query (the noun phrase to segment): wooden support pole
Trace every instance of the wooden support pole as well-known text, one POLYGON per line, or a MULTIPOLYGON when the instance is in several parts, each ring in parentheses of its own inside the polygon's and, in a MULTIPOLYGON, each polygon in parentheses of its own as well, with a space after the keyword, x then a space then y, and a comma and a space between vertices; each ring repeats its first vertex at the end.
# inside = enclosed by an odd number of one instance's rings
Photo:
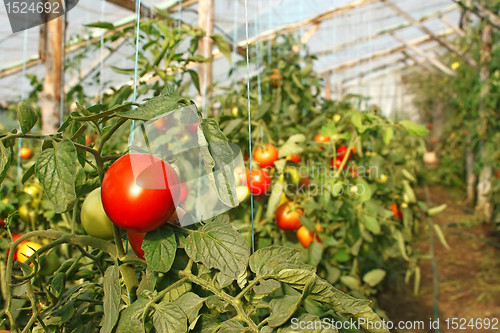
POLYGON ((416 53, 425 58, 433 65, 441 71, 446 74, 450 76, 455 76, 455 72, 453 71, 442 63, 437 59, 429 57, 426 53, 416 46, 407 42, 407 41, 400 37, 395 34, 392 34, 393 37, 402 43, 408 48, 412 50, 416 53))
POLYGON ((295 53, 299 51, 301 46, 301 44, 306 44, 310 39, 316 32, 321 24, 321 21, 314 23, 309 29, 302 37, 300 43, 297 44, 292 47, 292 53, 295 53))
MULTIPOLYGON (((213 0, 199 0, 198 19, 198 24, 206 33, 204 37, 200 38, 198 46, 199 54, 204 57, 209 58, 212 56, 212 50, 213 42, 210 36, 213 34, 213 0)), ((198 65, 198 73, 200 84, 200 90, 203 96, 204 95, 209 93, 208 89, 212 83, 212 62, 206 62, 198 65)))
MULTIPOLYGON (((134 12, 136 11, 136 1, 126 0, 105 0, 109 2, 116 5, 134 12)), ((151 14, 151 9, 141 3, 140 12, 141 16, 144 17, 149 17, 151 14)))
POLYGON ((461 29, 461 28, 454 24, 447 18, 445 16, 441 15, 440 17, 441 21, 451 28, 456 32, 456 34, 462 37, 464 37, 466 36, 465 31, 461 29))
POLYGON ((472 58, 460 50, 454 45, 445 39, 440 37, 426 27, 420 22, 416 20, 411 16, 388 0, 380 0, 391 8, 400 15, 427 34, 451 52, 453 52, 460 56, 464 61, 472 67, 478 69, 479 67, 477 62, 472 58))
MULTIPOLYGON (((419 65, 425 69, 431 72, 433 72, 433 68, 427 64, 427 58, 424 58, 423 61, 421 61, 419 60, 410 53, 406 51, 401 52, 408 58, 414 61, 414 64, 418 64, 419 65)), ((430 54, 429 57, 432 57, 430 54)))
POLYGON ((332 89, 331 85, 331 81, 330 74, 329 73, 325 73, 324 77, 325 83, 325 99, 327 100, 331 100, 331 89, 332 89))
POLYGON ((41 107, 42 129, 42 134, 52 134, 56 132, 60 125, 60 106, 63 57, 62 47, 63 33, 63 20, 61 16, 57 18, 50 20, 45 24, 45 77, 42 91, 40 97, 41 107))

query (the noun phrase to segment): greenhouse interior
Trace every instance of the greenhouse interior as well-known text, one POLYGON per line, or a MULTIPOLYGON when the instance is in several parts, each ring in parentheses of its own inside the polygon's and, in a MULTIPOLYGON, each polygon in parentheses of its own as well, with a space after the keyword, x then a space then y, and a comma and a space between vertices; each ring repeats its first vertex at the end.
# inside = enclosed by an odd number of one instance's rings
POLYGON ((153 333, 212 332, 236 333, 307 332, 374 333, 405 332, 500 332, 500 0, 4 0, 0 13, 0 333, 49 332, 153 333))

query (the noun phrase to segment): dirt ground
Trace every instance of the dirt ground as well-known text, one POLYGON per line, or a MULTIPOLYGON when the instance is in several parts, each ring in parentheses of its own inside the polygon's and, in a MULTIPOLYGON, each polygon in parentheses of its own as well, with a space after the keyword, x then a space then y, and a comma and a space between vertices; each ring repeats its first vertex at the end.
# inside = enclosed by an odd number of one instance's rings
MULTIPOLYGON (((442 213, 433 218, 433 222, 440 225, 451 249, 446 250, 436 238, 435 254, 439 275, 439 291, 438 304, 441 333, 452 332, 468 332, 473 333, 500 332, 500 249, 484 241, 487 240, 500 246, 500 237, 493 235, 491 225, 474 225, 473 216, 462 209, 462 198, 463 194, 445 189, 434 187, 429 189, 432 205, 448 204, 448 208, 442 213), (484 323, 486 318, 490 319, 490 327, 496 321, 496 329, 474 328, 467 325, 471 319, 481 319, 484 323), (457 318, 459 328, 454 330, 451 326, 453 318, 457 318), (449 319, 449 328, 445 319, 449 319)), ((433 316, 433 296, 432 269, 430 260, 422 260, 420 264, 421 272, 421 284, 419 296, 413 296, 413 280, 407 286, 404 282, 388 283, 389 290, 384 290, 378 300, 381 308, 385 310, 392 322, 397 323, 401 321, 424 321, 425 329, 391 330, 395 332, 438 332, 429 327, 429 321, 433 316)), ((427 254, 429 250, 429 238, 427 230, 422 230, 421 238, 416 245, 416 249, 427 254)), ((425 200, 425 193, 422 188, 417 194, 421 200, 425 200)))

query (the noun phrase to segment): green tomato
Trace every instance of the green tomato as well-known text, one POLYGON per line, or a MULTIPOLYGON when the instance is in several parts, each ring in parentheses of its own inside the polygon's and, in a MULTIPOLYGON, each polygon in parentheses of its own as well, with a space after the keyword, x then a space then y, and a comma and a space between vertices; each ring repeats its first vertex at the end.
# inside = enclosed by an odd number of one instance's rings
POLYGON ((342 116, 338 114, 335 114, 333 117, 334 124, 335 123, 337 123, 341 120, 342 116))
POLYGON ((49 276, 53 274, 60 266, 59 258, 55 251, 53 250, 46 255, 44 260, 39 271, 40 274, 45 276, 49 276))
POLYGON ((112 222, 106 214, 103 207, 101 197, 101 188, 97 188, 88 195, 83 204, 81 210, 81 222, 85 231, 91 236, 103 239, 113 239, 114 235, 114 226, 112 222))
POLYGON ((34 185, 29 185, 24 187, 23 192, 27 193, 28 194, 32 197, 31 205, 32 207, 36 207, 38 204, 40 200, 40 194, 42 190, 41 186, 37 184, 32 184, 34 185))
POLYGON ((243 202, 244 202, 249 199, 250 195, 250 192, 247 186, 237 186, 236 188, 236 192, 237 198, 240 203, 243 202))
POLYGON ((379 183, 386 183, 388 180, 388 176, 384 174, 381 174, 380 178, 379 178, 375 180, 379 183))
POLYGON ((19 215, 22 221, 29 223, 31 222, 31 218, 32 218, 36 217, 34 216, 35 212, 30 210, 27 205, 23 205, 19 207, 18 212, 19 215))

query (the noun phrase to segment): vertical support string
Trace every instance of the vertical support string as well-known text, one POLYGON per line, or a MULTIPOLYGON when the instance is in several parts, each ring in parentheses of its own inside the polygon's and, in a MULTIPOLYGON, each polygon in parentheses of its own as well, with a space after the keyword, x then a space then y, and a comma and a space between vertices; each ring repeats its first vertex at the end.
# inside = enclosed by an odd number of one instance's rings
MULTIPOLYGON (((137 97, 137 92, 138 70, 138 59, 139 47, 140 25, 140 12, 141 0, 136 0, 136 22, 137 20, 136 29, 136 44, 135 53, 134 76, 134 82, 133 97, 133 101, 135 104, 137 97)), ((131 123, 131 137, 130 135, 131 140, 130 145, 133 145, 134 137, 135 120, 132 120, 131 123)), ((128 248, 128 243, 127 246, 128 248)))
MULTIPOLYGON (((206 69, 205 67, 203 83, 204 81, 204 83, 202 95, 202 105, 203 109, 202 110, 202 114, 203 118, 207 118, 207 99, 208 83, 207 85, 208 74, 207 67, 206 69)), ((205 33, 207 32, 210 26, 211 22, 211 15, 207 15, 207 17, 205 29, 205 33)), ((207 35, 205 39, 205 49, 208 50, 210 36, 207 35)), ((211 0, 209 6, 213 6, 213 1, 215 0, 211 0)), ((206 62, 204 65, 206 67, 209 65, 206 62)), ((210 10, 209 8, 206 9, 210 10)))
POLYGON ((178 16, 179 14, 178 23, 178 33, 179 35, 181 34, 181 30, 182 20, 181 22, 182 16, 182 0, 179 0, 178 3, 178 16))
POLYGON ((66 43, 66 10, 64 10, 64 14, 61 16, 62 20, 62 35, 61 50, 62 54, 61 65, 61 76, 60 99, 60 110, 59 114, 60 118, 60 127, 64 121, 64 114, 65 92, 65 69, 66 55, 65 51, 66 43))
MULTIPOLYGON (((26 97, 26 92, 25 88, 26 82, 26 68, 27 52, 27 48, 28 30, 24 30, 23 53, 23 62, 22 73, 21 100, 24 101, 26 97)), ((21 164, 21 159, 22 137, 18 141, 18 147, 17 166, 16 179, 18 190, 20 190, 21 186, 21 171, 22 173, 21 164)), ((20 131, 20 126, 19 129, 20 131)))
POLYGON ((261 65, 260 50, 259 29, 259 22, 258 18, 260 14, 260 0, 256 0, 257 2, 257 14, 255 17, 255 24, 254 29, 256 37, 256 58, 257 76, 258 96, 258 100, 259 108, 262 102, 261 91, 261 82, 260 69, 261 65))
POLYGON ((236 61, 235 61, 237 53, 238 37, 238 23, 239 5, 239 1, 234 1, 234 7, 235 5, 234 11, 233 32, 233 44, 232 61, 233 71, 236 67, 236 61))
MULTIPOLYGON (((104 103, 103 102, 104 80, 103 72, 104 66, 104 31, 103 29, 101 34, 100 41, 100 73, 99 75, 100 79, 99 78, 100 104, 104 103)), ((104 17, 106 0, 102 0, 101 4, 101 8, 100 21, 102 22, 104 21, 104 17)))
POLYGON ((247 0, 245 0, 245 21, 246 43, 246 57, 247 79, 247 84, 248 116, 249 145, 250 178, 250 193, 251 219, 252 241, 251 248, 253 254, 255 251, 255 241, 254 220, 254 216, 253 212, 254 208, 253 187, 253 181, 252 176, 253 172, 252 167, 252 144, 251 135, 252 131, 251 124, 251 114, 250 91, 250 74, 249 57, 249 53, 248 14, 248 7, 247 0))

